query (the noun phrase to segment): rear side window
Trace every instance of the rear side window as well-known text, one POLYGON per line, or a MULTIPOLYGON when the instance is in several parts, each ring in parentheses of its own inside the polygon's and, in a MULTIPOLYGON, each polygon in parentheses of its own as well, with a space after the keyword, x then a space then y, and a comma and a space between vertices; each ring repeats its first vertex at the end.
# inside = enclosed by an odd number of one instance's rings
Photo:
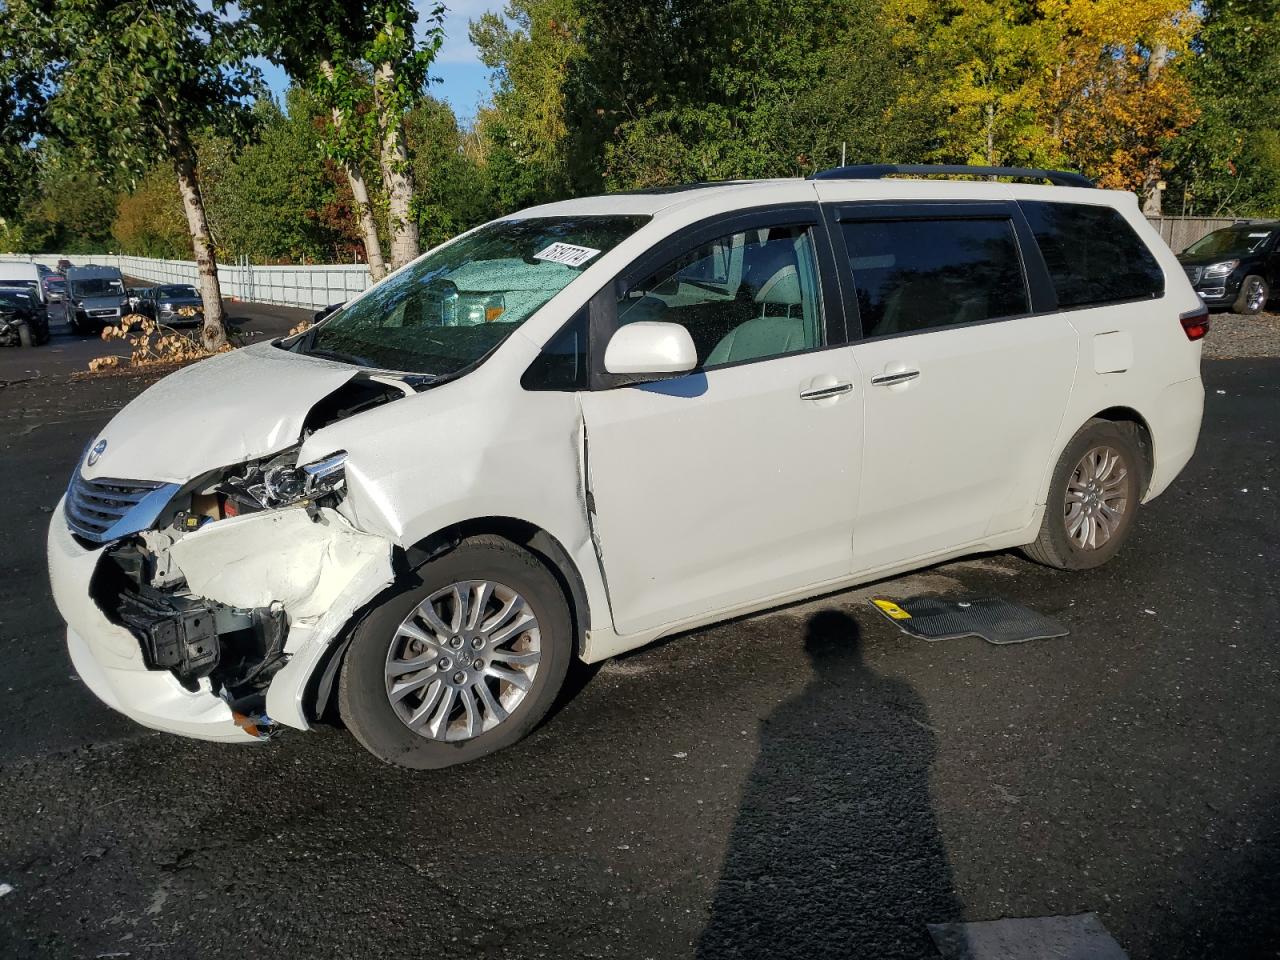
POLYGON ((842 226, 854 280, 864 337, 883 336, 1020 315, 1030 312, 1028 292, 1012 220, 944 218, 845 222, 842 226))
POLYGON ((1164 273, 1150 251, 1119 212, 1107 206, 1045 202, 1020 202, 1021 207, 1034 234, 1051 276, 1060 308, 1101 305, 1111 302, 1158 297, 1164 293, 1164 273))

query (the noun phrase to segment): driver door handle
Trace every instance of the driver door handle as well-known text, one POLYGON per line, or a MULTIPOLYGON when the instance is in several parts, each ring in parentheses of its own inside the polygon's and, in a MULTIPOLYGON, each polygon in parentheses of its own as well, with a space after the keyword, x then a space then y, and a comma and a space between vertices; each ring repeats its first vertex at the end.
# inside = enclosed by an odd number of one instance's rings
POLYGON ((872 385, 887 386, 903 383, 916 379, 920 376, 920 370, 904 370, 875 376, 870 381, 872 385))
POLYGON ((853 384, 849 382, 840 382, 835 384, 803 390, 799 393, 802 400, 817 400, 826 399, 849 393, 853 390, 853 384))

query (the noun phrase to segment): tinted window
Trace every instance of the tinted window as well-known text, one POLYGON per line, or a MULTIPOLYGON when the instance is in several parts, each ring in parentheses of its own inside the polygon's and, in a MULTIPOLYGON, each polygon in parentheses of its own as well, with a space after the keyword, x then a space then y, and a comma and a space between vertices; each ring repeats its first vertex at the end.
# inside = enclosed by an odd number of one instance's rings
POLYGON ((881 336, 1029 313, 1029 299, 1012 222, 1007 219, 915 219, 891 221, 855 221, 842 224, 855 284, 864 337, 881 336))
POLYGON ((1061 307, 1078 307, 1161 295, 1165 289, 1163 273, 1154 257, 1120 213, 1107 206, 1041 202, 1020 202, 1021 206, 1031 226, 1051 276, 1061 307))
POLYGON ((587 334, 589 311, 583 308, 544 348, 542 352, 527 369, 521 380, 522 387, 527 390, 573 390, 586 389, 588 385, 588 371, 587 334))
POLYGON ((1187 247, 1184 253, 1197 256, 1214 256, 1239 258, 1260 252, 1264 249, 1271 236, 1271 231, 1265 228, 1244 226, 1227 228, 1213 232, 1187 247))
POLYGON ((822 345, 821 309, 812 242, 806 227, 776 227, 749 230, 721 237, 687 251, 630 287, 617 306, 619 324, 644 320, 679 323, 690 332, 702 369, 803 351, 822 345))

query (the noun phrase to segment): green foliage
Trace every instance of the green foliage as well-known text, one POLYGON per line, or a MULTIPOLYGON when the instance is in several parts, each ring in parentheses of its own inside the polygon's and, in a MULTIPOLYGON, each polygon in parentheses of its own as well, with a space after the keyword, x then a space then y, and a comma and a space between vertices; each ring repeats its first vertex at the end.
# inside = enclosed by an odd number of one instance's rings
MULTIPOLYGON (((119 197, 111 231, 119 252, 148 257, 190 260, 192 253, 190 234, 171 167, 167 162, 153 167, 140 177, 131 191, 119 197)), ((61 252, 45 246, 51 252, 61 252)))
POLYGON ((1202 214, 1280 214, 1280 0, 1213 0, 1205 5, 1203 22, 1185 70, 1201 117, 1170 151, 1176 164, 1169 197, 1176 213, 1184 204, 1189 211, 1202 214))
POLYGON ((248 255, 254 262, 320 262, 351 259, 352 236, 334 225, 332 207, 340 201, 334 169, 315 147, 329 118, 313 98, 296 88, 289 93, 287 115, 267 100, 258 109, 259 135, 255 143, 235 153, 225 141, 217 149, 201 148, 204 164, 201 180, 215 239, 222 256, 248 255))
POLYGON ((459 129, 456 118, 447 104, 427 96, 410 113, 406 121, 406 134, 413 159, 416 188, 415 216, 420 226, 424 248, 433 246, 498 215, 501 211, 495 202, 491 167, 481 164, 475 135, 459 129))
POLYGON ((51 131, 80 152, 85 161, 114 177, 138 176, 154 162, 158 153, 167 153, 199 131, 216 128, 225 136, 246 135, 251 119, 248 100, 261 89, 257 71, 247 64, 239 41, 241 28, 188 0, 6 0, 8 17, 28 59, 45 71, 53 92, 47 103, 47 120, 51 131))

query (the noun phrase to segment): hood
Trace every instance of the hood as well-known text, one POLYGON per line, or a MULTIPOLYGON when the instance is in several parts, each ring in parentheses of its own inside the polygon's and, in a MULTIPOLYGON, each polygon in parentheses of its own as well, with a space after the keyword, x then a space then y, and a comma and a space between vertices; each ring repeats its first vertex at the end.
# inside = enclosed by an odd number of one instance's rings
POLYGON ((202 306, 203 302, 202 298, 183 295, 181 296, 162 296, 158 298, 158 302, 162 304, 168 303, 179 306, 186 305, 202 306))
POLYGON ((1243 263, 1257 258, 1259 254, 1253 253, 1247 253, 1232 255, 1214 254, 1210 255, 1202 254, 1191 254, 1183 253, 1177 255, 1178 261, 1185 266, 1206 266, 1216 263, 1232 260, 1238 260, 1243 263))
POLYGON ((93 467, 83 463, 83 475, 89 479, 101 477, 183 483, 205 472, 272 453, 298 442, 304 421, 313 406, 361 373, 358 367, 292 353, 264 343, 228 352, 174 372, 135 398, 94 438, 94 444, 107 443, 93 467))

